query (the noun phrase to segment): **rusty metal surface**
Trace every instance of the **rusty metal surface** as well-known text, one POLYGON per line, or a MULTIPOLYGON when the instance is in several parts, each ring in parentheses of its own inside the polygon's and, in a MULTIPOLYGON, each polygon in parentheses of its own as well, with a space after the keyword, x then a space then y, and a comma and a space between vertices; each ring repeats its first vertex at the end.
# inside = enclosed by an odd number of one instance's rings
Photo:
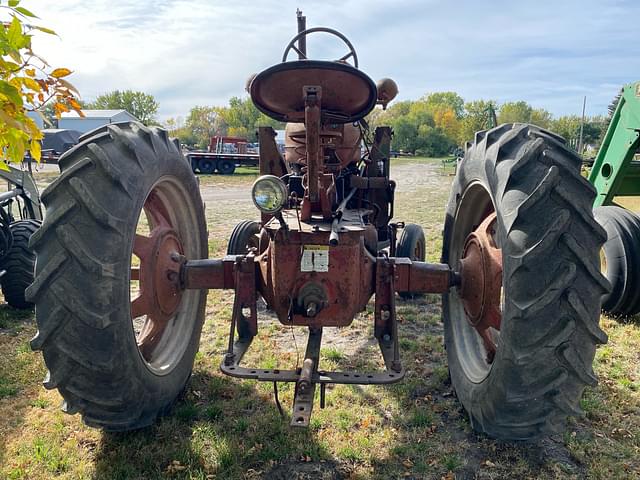
MULTIPOLYGON (((360 159, 360 146, 362 138, 360 129, 352 124, 330 124, 322 124, 320 132, 320 144, 324 150, 324 156, 328 159, 325 165, 325 169, 338 170, 347 166, 351 163, 356 162, 360 159)), ((306 164, 306 130, 304 124, 294 123, 287 123, 285 130, 285 159, 290 164, 306 164)))
POLYGON ((392 258, 395 266, 395 288, 397 292, 426 293, 446 293, 452 284, 452 273, 450 267, 445 264, 435 264, 417 261, 413 261, 408 258, 399 258, 392 258))
POLYGON ((222 259, 189 260, 183 265, 180 276, 183 288, 188 289, 230 289, 235 287, 234 270, 235 256, 227 256, 222 259))
POLYGON ((131 301, 131 315, 132 319, 146 315, 145 322, 136 339, 139 348, 143 356, 148 359, 160 341, 168 322, 175 314, 182 297, 182 289, 180 283, 181 260, 183 252, 182 244, 170 221, 166 206, 154 190, 149 195, 143 206, 152 228, 148 236, 135 234, 132 253, 140 259, 140 267, 132 271, 131 280, 139 280, 139 295, 131 301))
POLYGON ((375 106, 377 99, 377 90, 375 84, 366 74, 351 66, 343 63, 309 60, 304 60, 278 64, 258 74, 252 81, 250 87, 251 98, 258 109, 270 117, 283 122, 304 122, 305 103, 302 94, 303 86, 312 85, 321 86, 323 93, 323 117, 334 123, 352 123, 366 116, 375 106))
POLYGON ((385 239, 388 232, 388 224, 392 217, 393 188, 394 184, 388 180, 390 167, 389 159, 390 145, 392 133, 390 127, 379 127, 375 129, 374 143, 371 150, 370 160, 365 173, 365 177, 376 178, 385 178, 389 183, 389 189, 379 189, 361 190, 360 197, 371 205, 375 205, 378 213, 375 218, 375 225, 378 230, 380 238, 385 239))
POLYGON ((494 358, 497 347, 489 329, 500 330, 502 313, 501 308, 502 274, 502 253, 495 243, 496 213, 489 214, 478 228, 467 237, 460 265, 460 274, 461 280, 460 295, 468 321, 478 332, 487 351, 487 359, 490 363, 494 358))
MULTIPOLYGON (((393 345, 389 343, 378 342, 385 364, 389 366, 386 370, 374 371, 330 371, 318 370, 311 378, 312 383, 321 384, 381 385, 395 383, 402 380, 405 375, 405 370, 393 371, 390 367, 393 357, 393 345)), ((230 365, 221 364, 221 372, 232 377, 269 382, 286 382, 290 383, 297 382, 300 375, 300 370, 282 369, 264 369, 240 366, 240 360, 230 365)), ((241 359, 250 346, 251 342, 246 340, 238 340, 234 346, 234 353, 236 359, 241 359)))
POLYGON ((276 133, 272 127, 258 127, 258 139, 260 147, 259 152, 259 168, 260 176, 269 174, 281 177, 287 173, 286 165, 279 150, 275 141, 276 133))
POLYGON ((303 90, 305 101, 306 150, 307 165, 306 178, 306 182, 307 186, 303 202, 308 201, 312 203, 318 201, 319 179, 319 172, 323 171, 323 160, 321 153, 319 140, 320 128, 320 108, 322 100, 322 88, 318 86, 304 86, 303 90))
POLYGON ((269 247, 258 259, 260 271, 258 285, 259 290, 269 306, 277 315, 281 323, 286 324, 315 327, 326 326, 345 326, 351 323, 356 313, 364 309, 373 292, 373 275, 375 259, 366 251, 362 237, 364 228, 352 227, 341 233, 339 245, 329 247, 330 223, 323 224, 323 229, 304 231, 307 223, 301 232, 294 221, 287 232, 277 228, 271 223, 267 225, 267 230, 271 230, 272 240, 269 247), (326 272, 317 271, 303 272, 301 268, 304 245, 326 246, 328 257, 328 268, 326 272), (299 306, 305 302, 301 295, 310 284, 317 285, 324 293, 325 302, 314 316, 310 316, 299 306))
POLYGON ((322 328, 310 329, 303 365, 296 383, 296 387, 294 397, 291 426, 300 427, 308 427, 313 407, 315 388, 316 383, 312 381, 315 374, 316 376, 320 358, 320 350, 322 335, 322 328))

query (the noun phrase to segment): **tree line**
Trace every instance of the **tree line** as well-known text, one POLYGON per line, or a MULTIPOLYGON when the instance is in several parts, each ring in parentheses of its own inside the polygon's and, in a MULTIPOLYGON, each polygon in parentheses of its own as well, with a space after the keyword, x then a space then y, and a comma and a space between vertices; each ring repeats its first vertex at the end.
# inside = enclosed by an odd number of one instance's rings
MULTIPOLYGON (((420 99, 395 102, 386 110, 376 109, 365 118, 371 129, 381 125, 390 125, 393 129, 392 149, 408 153, 427 156, 442 156, 450 154, 458 147, 473 139, 475 132, 489 128, 494 114, 498 123, 531 123, 550 130, 564 137, 573 148, 577 150, 582 118, 576 115, 567 115, 556 117, 543 108, 535 108, 523 100, 501 103, 491 100, 479 100, 465 101, 457 92, 437 92, 427 94, 420 99)), ((243 137, 256 142, 257 126, 271 126, 276 129, 284 129, 283 124, 268 117, 259 111, 249 98, 232 97, 227 106, 194 106, 185 117, 171 117, 161 123, 183 144, 193 148, 206 148, 211 136, 219 135, 243 137)), ((141 92, 117 90, 97 97, 95 101, 84 104, 83 108, 114 109, 125 109, 148 125, 158 125, 157 114, 159 105, 152 95, 141 92)), ((607 124, 607 117, 603 115, 586 117, 583 127, 583 145, 586 151, 596 148, 607 124)))
MULTIPOLYGON (((473 139, 475 132, 489 128, 491 124, 491 114, 495 112, 498 124, 507 123, 531 123, 550 130, 564 137, 573 148, 577 148, 580 132, 581 118, 576 115, 566 115, 555 118, 551 113, 542 108, 535 108, 524 101, 507 102, 500 104, 492 100, 476 100, 465 102, 461 96, 454 92, 438 92, 428 94, 417 100, 398 101, 385 111, 377 109, 369 115, 369 123, 373 125, 390 125, 394 132, 392 143, 394 149, 425 156, 440 156, 449 154, 458 147, 473 139)), ((599 142, 607 123, 607 116, 592 116, 585 119, 583 130, 583 145, 595 148, 599 142)))

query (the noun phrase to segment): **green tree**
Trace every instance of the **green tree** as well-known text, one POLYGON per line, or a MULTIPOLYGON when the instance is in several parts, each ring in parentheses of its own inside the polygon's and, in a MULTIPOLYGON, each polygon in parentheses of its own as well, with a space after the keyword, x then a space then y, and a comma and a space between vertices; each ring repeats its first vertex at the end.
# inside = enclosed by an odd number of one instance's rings
POLYGON ((579 136, 580 124, 581 119, 576 115, 571 115, 567 116, 561 116, 551 122, 551 130, 564 138, 570 145, 575 146, 577 145, 577 141, 579 136))
POLYGON ((184 143, 202 148, 205 148, 210 143, 210 137, 217 135, 222 135, 226 134, 226 127, 223 122, 217 107, 203 106, 197 106, 192 108, 186 120, 185 125, 184 137, 180 140, 188 140, 183 142, 184 143))
POLYGON ((530 119, 529 123, 531 123, 540 127, 547 129, 551 128, 553 121, 553 117, 551 113, 544 109, 540 108, 538 109, 533 109, 531 112, 530 119))
POLYGON ((469 141, 473 140, 476 132, 478 131, 488 129, 490 121, 489 116, 489 107, 495 105, 495 101, 479 100, 474 101, 466 102, 464 106, 464 115, 461 121, 461 125, 459 131, 458 144, 462 145, 469 141))
POLYGON ((284 128, 283 124, 261 113, 255 106, 249 97, 244 98, 236 97, 232 97, 229 101, 229 106, 218 108, 218 113, 226 127, 227 135, 232 136, 244 137, 254 142, 257 138, 256 133, 258 126, 270 126, 276 129, 280 129, 284 128))
POLYGON ((583 138, 583 144, 586 145, 599 146, 600 140, 604 135, 608 123, 605 117, 601 115, 597 116, 594 116, 587 119, 584 127, 583 138))
POLYGON ((509 123, 530 123, 533 109, 526 101, 518 101, 516 102, 506 102, 500 107, 498 115, 498 124, 509 123))
POLYGON ((450 91, 448 92, 437 92, 429 94, 423 98, 430 109, 435 110, 443 106, 453 111, 455 115, 460 120, 464 114, 464 100, 455 92, 450 91))
POLYGON ((152 95, 140 91, 124 90, 125 91, 116 90, 98 96, 94 101, 87 105, 87 108, 94 109, 121 109, 125 110, 133 115, 144 124, 148 125, 156 123, 156 115, 159 107, 158 103, 152 95))
MULTIPOLYGON (((47 102, 51 101, 54 114, 59 117, 61 113, 72 109, 82 115, 81 108, 77 98, 77 91, 66 79, 72 72, 66 68, 52 68, 32 50, 32 36, 38 31, 55 36, 52 30, 35 24, 37 18, 32 12, 21 6, 19 0, 9 0, 7 5, 0 0, 0 10, 7 14, 8 19, 2 22, 0 29, 0 148, 7 162, 21 162, 28 150, 34 159, 39 160, 41 147, 39 141, 43 137, 33 119, 28 116, 28 112, 41 112, 47 102)), ((1 162, 0 169, 5 165, 1 162)))

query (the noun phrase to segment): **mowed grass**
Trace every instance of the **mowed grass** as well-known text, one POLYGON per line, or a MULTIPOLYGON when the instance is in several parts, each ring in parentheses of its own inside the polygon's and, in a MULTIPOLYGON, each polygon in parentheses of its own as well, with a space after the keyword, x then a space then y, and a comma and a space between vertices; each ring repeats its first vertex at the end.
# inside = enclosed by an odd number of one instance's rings
MULTIPOLYGON (((324 411, 317 400, 309 430, 296 430, 289 427, 293 388, 290 384, 278 387, 286 418, 281 418, 273 402, 273 385, 227 378, 218 369, 226 344, 233 297, 230 291, 211 291, 209 296, 201 346, 187 390, 170 415, 143 431, 112 435, 84 426, 78 415, 72 417, 59 411, 60 398, 56 391, 46 391, 40 383, 46 372, 40 353, 31 352, 27 343, 36 331, 31 314, 0 307, 0 479, 98 478, 102 479, 169 478, 192 479, 315 478, 517 479, 576 478, 617 479, 640 478, 640 321, 622 323, 603 317, 602 324, 610 339, 609 344, 598 348, 595 367, 601 383, 596 387, 587 389, 581 402, 586 415, 572 419, 566 434, 533 444, 499 442, 474 433, 449 384, 438 296, 431 295, 414 300, 397 300, 403 361, 408 371, 404 382, 391 386, 329 386, 324 411)), ((422 224, 427 236, 429 261, 439 261, 443 215, 451 180, 452 166, 443 167, 439 159, 399 159, 393 164, 401 172, 396 200, 396 219, 422 224)), ((246 188, 246 199, 224 199, 209 203, 206 209, 211 256, 223 255, 231 229, 240 220, 258 218, 247 191, 255 176, 255 169, 238 176, 200 176, 202 190, 246 188)), ((368 308, 351 326, 340 330, 321 350, 324 369, 377 368, 381 363, 375 346, 366 340, 372 336, 372 308, 368 308)), ((304 352, 304 330, 289 330, 261 311, 259 334, 245 360, 263 368, 291 368, 304 352)))

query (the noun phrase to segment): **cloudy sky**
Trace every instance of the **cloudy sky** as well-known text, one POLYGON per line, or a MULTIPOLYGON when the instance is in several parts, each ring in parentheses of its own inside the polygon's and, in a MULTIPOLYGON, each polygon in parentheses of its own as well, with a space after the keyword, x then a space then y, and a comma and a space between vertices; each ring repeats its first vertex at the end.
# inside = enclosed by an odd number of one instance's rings
MULTIPOLYGON (((22 5, 40 15, 42 25, 55 29, 60 39, 43 36, 35 41, 35 49, 54 66, 66 66, 75 71, 71 79, 87 101, 114 89, 134 89, 153 94, 160 103, 160 117, 185 116, 193 105, 224 105, 231 96, 244 94, 245 80, 253 73, 279 62, 286 44, 296 32, 295 9, 300 8, 307 17, 307 26, 328 26, 343 32, 355 45, 361 66, 374 80, 387 76, 395 79, 400 89, 399 99, 415 99, 431 91, 454 90, 466 99, 492 99, 502 102, 522 99, 557 114, 580 114, 583 96, 587 96, 587 114, 601 114, 622 84, 640 80, 640 29, 632 22, 640 18, 640 0, 550 0, 526 1, 502 0, 386 0, 263 1, 183 0, 22 0, 22 5)), ((344 48, 337 40, 321 34, 308 39, 308 50, 311 57, 332 59, 342 56, 344 48)))

